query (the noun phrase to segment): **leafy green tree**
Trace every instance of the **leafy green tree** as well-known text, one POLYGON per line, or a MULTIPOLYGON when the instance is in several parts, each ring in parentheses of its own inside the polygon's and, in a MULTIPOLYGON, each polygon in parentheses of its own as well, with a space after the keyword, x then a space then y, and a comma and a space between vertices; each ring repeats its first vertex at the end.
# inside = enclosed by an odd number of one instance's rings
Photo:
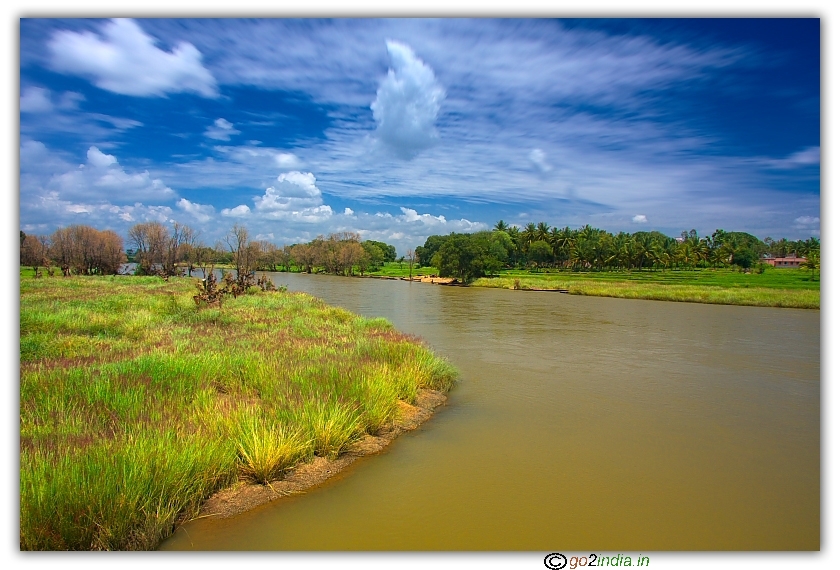
POLYGON ((456 277, 462 282, 466 283, 484 275, 498 272, 507 257, 507 252, 502 244, 492 236, 493 232, 485 232, 470 234, 458 234, 452 233, 439 249, 433 258, 432 264, 439 269, 439 274, 443 277, 456 277))
POLYGON ((553 257, 553 248, 545 241, 539 240, 531 243, 528 253, 528 261, 540 267, 543 267, 552 261, 553 257))
POLYGON ((517 247, 507 231, 493 230, 490 239, 498 243, 503 248, 506 253, 505 258, 505 265, 514 265, 516 261, 516 253, 517 247))
POLYGON ((758 254, 752 249, 745 245, 743 245, 734 251, 732 258, 732 262, 736 265, 740 267, 745 271, 751 267, 758 259, 758 254))
POLYGON ((374 245, 381 249, 383 254, 383 258, 385 262, 392 262, 396 260, 396 248, 392 245, 380 241, 372 240, 367 240, 361 244, 369 244, 374 245))
POLYGON ((443 243, 448 239, 448 236, 442 235, 432 235, 427 238, 424 245, 415 249, 418 257, 418 264, 422 267, 433 266, 432 259, 435 254, 443 243))
POLYGON ((370 240, 367 240, 361 244, 366 254, 366 258, 364 261, 365 268, 363 270, 360 266, 362 273, 367 270, 375 271, 382 267, 385 261, 385 257, 382 248, 380 247, 374 242, 370 240))

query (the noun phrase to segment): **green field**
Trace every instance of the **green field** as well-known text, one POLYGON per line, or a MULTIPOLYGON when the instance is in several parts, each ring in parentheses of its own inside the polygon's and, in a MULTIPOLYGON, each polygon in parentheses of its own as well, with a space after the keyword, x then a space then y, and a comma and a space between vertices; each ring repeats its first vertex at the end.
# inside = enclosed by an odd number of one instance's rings
POLYGON ((503 271, 499 277, 482 278, 473 282, 472 286, 515 289, 517 280, 519 289, 561 289, 573 294, 627 298, 744 305, 820 309, 820 290, 819 273, 811 281, 811 271, 769 268, 762 273, 745 273, 724 269, 707 269, 691 271, 627 271, 583 272, 553 271, 542 273, 526 271, 503 271))
MULTIPOLYGON (((379 270, 366 273, 366 275, 375 276, 402 277, 409 277, 409 267, 407 262, 402 264, 398 262, 386 262, 379 270)), ((439 271, 433 267, 419 267, 415 265, 411 272, 414 277, 422 275, 436 275, 439 271)))
POLYGON ((265 483, 281 477, 287 468, 316 456, 336 457, 365 433, 374 433, 395 420, 400 400, 412 403, 421 387, 448 391, 457 375, 451 365, 431 353, 418 339, 400 334, 386 320, 362 318, 303 293, 259 292, 225 300, 221 308, 196 307, 194 280, 173 278, 167 282, 155 277, 61 277, 34 279, 21 270, 20 349, 20 549, 27 550, 151 549, 171 533, 177 520, 194 516, 208 495, 241 479, 265 483))

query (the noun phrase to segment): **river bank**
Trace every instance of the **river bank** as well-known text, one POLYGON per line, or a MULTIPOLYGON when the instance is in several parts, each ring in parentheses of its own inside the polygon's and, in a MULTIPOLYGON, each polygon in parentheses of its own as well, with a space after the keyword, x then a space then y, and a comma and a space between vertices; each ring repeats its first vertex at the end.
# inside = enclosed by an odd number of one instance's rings
POLYGON ((762 272, 745 273, 726 269, 712 269, 652 271, 621 271, 581 272, 546 270, 539 272, 516 270, 503 270, 500 275, 480 278, 465 285, 453 277, 440 277, 429 268, 423 273, 414 272, 410 277, 408 268, 389 267, 387 272, 355 276, 364 278, 407 281, 447 285, 504 289, 526 291, 552 291, 576 295, 713 304, 785 308, 820 309, 820 287, 819 274, 814 281, 808 271, 769 268, 762 272))
MULTIPOLYGON (((769 269, 762 273, 743 273, 731 271, 707 269, 692 271, 645 272, 550 272, 540 273, 507 271, 498 276, 480 278, 465 286, 528 291, 550 291, 576 295, 714 304, 787 308, 820 309, 820 295, 819 280, 811 281, 807 272, 784 269, 769 269)), ((403 276, 369 276, 375 278, 464 286, 456 279, 425 275, 403 276)))
POLYGON ((423 389, 419 393, 414 405, 399 401, 400 410, 393 423, 382 428, 373 434, 366 434, 360 439, 349 445, 346 451, 333 459, 326 457, 314 457, 311 461, 299 464, 291 469, 281 478, 275 479, 265 484, 254 483, 241 479, 232 486, 217 492, 206 500, 198 513, 198 517, 209 517, 228 518, 287 496, 300 494, 321 484, 338 474, 358 459, 379 453, 401 434, 415 429, 432 417, 435 409, 446 402, 446 394, 435 390, 423 389))
POLYGON ((21 278, 20 353, 20 549, 25 550, 121 550, 154 548, 173 531, 175 522, 199 515, 208 497, 243 480, 263 487, 305 464, 334 466, 373 449, 370 437, 384 445, 412 424, 404 410, 417 408, 421 418, 432 391, 443 394, 452 386, 456 372, 447 362, 435 356, 417 337, 401 334, 383 319, 360 317, 303 293, 258 292, 225 301, 221 308, 198 308, 193 300, 195 280, 146 277, 21 278))
POLYGON ((754 283, 739 283, 735 285, 694 284, 689 281, 682 282, 677 280, 671 282, 641 281, 547 275, 534 277, 501 277, 476 279, 470 286, 531 291, 560 291, 574 295, 714 304, 785 308, 820 309, 820 289, 769 287, 754 283))

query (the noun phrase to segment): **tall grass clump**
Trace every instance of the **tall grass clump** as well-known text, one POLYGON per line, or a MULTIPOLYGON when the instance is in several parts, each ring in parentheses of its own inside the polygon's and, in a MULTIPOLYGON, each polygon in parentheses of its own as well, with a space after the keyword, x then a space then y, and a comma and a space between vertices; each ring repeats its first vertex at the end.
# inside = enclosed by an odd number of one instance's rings
POLYGON ((232 482, 232 464, 229 451, 221 444, 183 438, 170 430, 153 436, 144 435, 115 442, 101 441, 74 453, 64 453, 60 450, 44 450, 21 454, 20 493, 21 497, 20 546, 23 550, 131 550, 154 548, 169 533, 179 514, 196 512, 201 502, 222 485, 232 482))
POLYGON ((316 456, 335 458, 365 434, 388 428, 397 418, 400 400, 412 402, 421 388, 448 390, 456 376, 452 366, 432 354, 418 339, 397 332, 385 319, 364 319, 303 293, 257 292, 225 301, 223 308, 196 308, 193 279, 59 277, 21 280, 20 453, 20 548, 24 550, 108 550, 151 549, 172 532, 177 521, 195 516, 204 499, 239 479, 268 485, 291 468, 316 456))
POLYGON ((333 459, 346 449, 363 435, 364 429, 362 414, 354 407, 337 403, 308 400, 300 409, 298 417, 307 430, 312 440, 314 451, 316 455, 333 459))
POLYGON ((240 463, 240 472, 246 478, 255 482, 267 484, 281 476, 284 472, 312 454, 313 450, 313 442, 301 428, 294 429, 280 424, 273 424, 250 415, 243 418, 237 440, 237 447, 240 463))

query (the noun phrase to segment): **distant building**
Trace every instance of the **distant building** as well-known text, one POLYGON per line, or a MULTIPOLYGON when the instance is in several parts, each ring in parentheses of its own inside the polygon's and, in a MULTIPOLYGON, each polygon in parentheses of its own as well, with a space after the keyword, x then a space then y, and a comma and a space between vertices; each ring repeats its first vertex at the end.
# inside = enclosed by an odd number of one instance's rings
POLYGON ((794 254, 789 254, 784 257, 767 257, 762 260, 763 262, 775 267, 782 268, 789 268, 798 269, 802 263, 804 263, 807 259, 798 257, 794 254))

